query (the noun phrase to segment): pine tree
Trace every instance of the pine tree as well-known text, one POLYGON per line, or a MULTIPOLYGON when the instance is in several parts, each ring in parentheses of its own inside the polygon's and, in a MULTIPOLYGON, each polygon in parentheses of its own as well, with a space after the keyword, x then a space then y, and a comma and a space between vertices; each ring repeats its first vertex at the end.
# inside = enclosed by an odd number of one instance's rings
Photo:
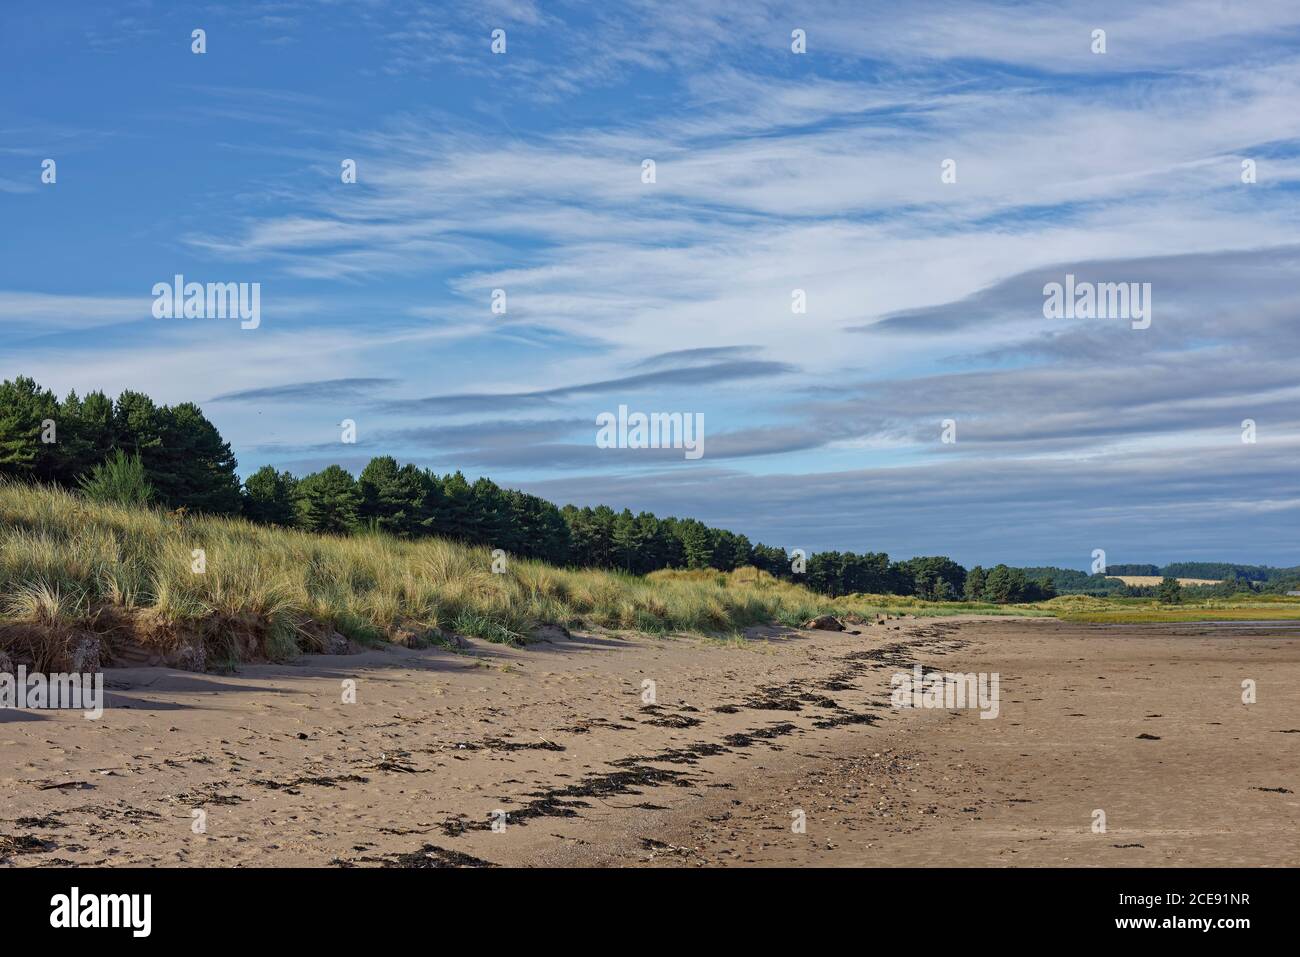
POLYGON ((391 455, 373 458, 361 473, 358 484, 362 496, 361 517, 381 530, 400 537, 411 537, 421 532, 425 518, 425 502, 428 495, 427 478, 414 465, 399 466, 391 455))
POLYGON ((517 529, 511 526, 509 519, 509 503, 502 489, 486 478, 480 477, 470 488, 470 503, 473 520, 472 541, 517 554, 520 544, 517 529))
POLYGON ((652 571, 667 567, 669 552, 667 546, 667 537, 662 524, 653 514, 643 511, 636 516, 636 534, 639 542, 640 558, 638 570, 642 572, 652 571))
POLYGON ((297 480, 290 472, 277 472, 274 467, 267 465, 258 470, 245 481, 242 511, 251 521, 285 527, 292 526, 296 519, 295 507, 297 480))
POLYGON ((356 530, 359 526, 359 511, 361 503, 361 494, 353 477, 338 465, 332 465, 321 471, 305 477, 298 483, 296 504, 299 526, 309 531, 340 533, 356 530))
POLYGON ((613 536, 613 527, 616 515, 608 506, 601 505, 590 510, 589 529, 589 539, 593 566, 608 568, 614 565, 613 536))
POLYGON ((219 514, 236 514, 241 506, 240 485, 236 472, 237 464, 230 446, 194 403, 183 403, 176 406, 157 409, 154 416, 158 440, 144 451, 143 456, 147 469, 161 501, 174 508, 184 507, 192 511, 219 514))
MULTIPOLYGON (((471 485, 460 471, 442 477, 386 456, 371 460, 358 481, 337 465, 301 480, 268 466, 251 475, 240 490, 232 449, 194 403, 157 407, 148 396, 127 389, 113 403, 100 391, 80 399, 73 391, 60 403, 30 378, 0 382, 0 475, 74 485, 97 489, 146 487, 165 505, 215 513, 245 512, 251 520, 335 532, 351 531, 366 523, 403 537, 433 534, 489 545, 556 564, 568 562, 587 567, 616 567, 640 574, 662 568, 731 569, 750 564, 786 580, 792 577, 789 555, 781 548, 753 544, 743 535, 707 526, 696 520, 615 511, 607 506, 559 508, 537 496, 502 488, 482 476, 471 485), (46 424, 54 425, 55 442, 40 441, 52 432, 46 424)), ((988 573, 978 565, 969 572, 946 557, 932 555, 893 563, 885 553, 821 552, 808 557, 806 585, 834 596, 854 592, 914 594, 943 599, 963 593, 970 599, 1010 602, 1053 596, 1055 589, 1051 578, 1028 581, 1024 570, 1000 565, 988 573)), ((1161 597, 1176 601, 1176 583, 1162 587, 1161 597)), ((136 492, 126 491, 128 500, 141 499, 136 492)))
POLYGON ((514 530, 515 551, 522 556, 540 559, 552 564, 563 564, 570 560, 570 544, 569 529, 564 517, 554 505, 538 497, 514 490, 509 490, 505 493, 508 512, 507 521, 514 530))
POLYGON ((714 539, 710 529, 702 523, 695 520, 686 520, 681 523, 681 537, 685 561, 688 568, 699 569, 711 567, 714 560, 714 539))
POLYGON ((569 531, 572 560, 577 565, 583 567, 592 567, 597 565, 593 516, 591 507, 580 509, 570 504, 565 506, 561 512, 569 531))
POLYGON ((441 504, 436 523, 436 534, 442 536, 460 540, 472 540, 477 528, 477 523, 473 508, 472 492, 469 484, 461 472, 457 471, 444 477, 439 483, 441 504))
POLYGON ((140 454, 147 468, 150 463, 150 457, 161 442, 159 415, 157 407, 147 395, 126 389, 118 397, 114 404, 112 427, 115 447, 121 448, 129 453, 140 454))
POLYGON ((788 579, 792 577, 791 561, 784 548, 769 546, 760 543, 753 548, 753 563, 761 571, 771 575, 776 578, 788 579))
POLYGON ((52 481, 57 475, 57 443, 42 443, 45 421, 55 421, 55 437, 58 438, 58 404, 52 392, 41 389, 33 379, 19 376, 16 380, 0 382, 0 473, 28 480, 52 481))
POLYGON ((1018 569, 1012 569, 1004 564, 999 564, 987 573, 985 589, 986 599, 997 603, 1010 603, 1019 600, 1024 585, 1022 572, 1017 580, 1018 569))
POLYGON ((420 485, 424 492, 424 499, 416 523, 418 534, 423 535, 443 534, 439 531, 439 523, 445 511, 445 502, 441 480, 431 469, 419 470, 420 485))
POLYGON ((91 392, 83 399, 79 399, 75 391, 70 393, 60 405, 58 418, 61 455, 59 483, 70 486, 89 472, 95 465, 106 460, 114 447, 113 434, 113 403, 101 392, 91 392))
POLYGON ((1181 583, 1174 577, 1166 575, 1162 579, 1157 590, 1159 601, 1165 604, 1181 604, 1183 589, 1181 583))
POLYGON ((840 552, 818 552, 809 556, 806 563, 807 585, 817 591, 832 595, 841 594, 841 571, 843 560, 840 552))
POLYGON ((637 523, 629 509, 625 509, 615 518, 611 531, 611 540, 612 556, 616 566, 630 572, 640 570, 640 548, 641 542, 637 523))
POLYGON ((733 534, 731 545, 732 546, 731 567, 738 568, 753 565, 753 547, 748 537, 742 534, 733 534))

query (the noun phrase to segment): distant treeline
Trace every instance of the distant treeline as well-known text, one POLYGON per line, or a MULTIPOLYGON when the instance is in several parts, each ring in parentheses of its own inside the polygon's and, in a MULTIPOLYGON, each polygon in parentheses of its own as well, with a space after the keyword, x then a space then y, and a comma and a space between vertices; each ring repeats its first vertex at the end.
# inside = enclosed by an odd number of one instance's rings
POLYGON ((1266 586, 1278 583, 1295 583, 1300 577, 1300 566, 1290 567, 1279 567, 1218 562, 1175 562, 1162 566, 1139 564, 1110 565, 1107 569, 1107 575, 1140 576, 1167 576, 1177 578, 1200 579, 1256 584, 1266 586))
MULTIPOLYGON (((127 390, 112 401, 102 391, 60 399, 28 377, 0 383, 0 475, 78 488, 95 497, 213 514, 242 515, 255 522, 337 535, 374 529, 404 538, 439 535, 561 565, 623 569, 640 574, 666 568, 731 570, 752 565, 781 579, 798 580, 825 594, 877 593, 916 596, 931 600, 1034 601, 1065 593, 1112 594, 1120 582, 1066 568, 965 568, 943 555, 894 561, 885 553, 821 552, 802 557, 698 521, 598 507, 557 506, 534 495, 500 487, 485 477, 470 483, 460 471, 442 475, 384 456, 373 458, 357 478, 336 464, 301 478, 267 465, 240 482, 232 449, 195 404, 157 405, 145 394, 127 390)), ((1184 577, 1219 577, 1208 573, 1179 572, 1184 577)))
POLYGON ((1216 580, 1214 585, 1183 586, 1187 597, 1226 597, 1244 592, 1279 593, 1300 588, 1300 567, 1279 567, 1208 562, 1179 562, 1161 566, 1146 564, 1128 564, 1108 565, 1105 575, 1054 567, 1027 567, 1022 570, 1029 579, 1051 578, 1059 594, 1083 594, 1104 597, 1159 597, 1159 585, 1127 585, 1116 576, 1146 576, 1216 580))

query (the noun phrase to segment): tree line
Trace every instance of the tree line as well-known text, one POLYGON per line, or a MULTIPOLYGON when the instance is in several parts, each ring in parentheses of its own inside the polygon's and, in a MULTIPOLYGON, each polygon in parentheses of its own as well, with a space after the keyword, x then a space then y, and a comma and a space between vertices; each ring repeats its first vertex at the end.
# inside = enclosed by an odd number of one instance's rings
POLYGON ((145 394, 127 390, 113 400, 97 390, 80 399, 74 391, 61 401, 28 377, 0 383, 0 474, 74 488, 118 453, 140 463, 157 502, 172 507, 217 514, 237 514, 242 507, 241 487, 231 449, 195 403, 159 407, 145 394))
POLYGON ((406 539, 437 535, 559 565, 621 569, 638 575, 665 568, 730 570, 751 565, 780 579, 800 581, 825 594, 877 593, 915 596, 929 600, 1036 601, 1071 592, 1116 593, 1117 580, 1069 569, 996 567, 966 569, 944 555, 895 561, 883 552, 820 552, 805 556, 691 519, 595 507, 558 506, 534 495, 501 487, 485 477, 471 482, 459 471, 441 475, 384 455, 372 459, 357 477, 336 464, 302 477, 266 465, 240 482, 232 449, 196 404, 158 405, 145 394, 127 389, 114 400, 99 391, 59 399, 28 377, 0 382, 0 476, 78 488, 93 497, 222 515, 241 515, 257 523, 335 534, 375 530, 406 539))
MULTIPOLYGON (((1175 562, 1160 566, 1149 564, 1108 565, 1107 574, 1112 575, 1153 576, 1214 580, 1222 584, 1228 584, 1239 590, 1275 591, 1293 587, 1300 578, 1300 566, 1286 567, 1219 562, 1175 562)), ((1186 586, 1193 588, 1216 587, 1212 586, 1186 586)))

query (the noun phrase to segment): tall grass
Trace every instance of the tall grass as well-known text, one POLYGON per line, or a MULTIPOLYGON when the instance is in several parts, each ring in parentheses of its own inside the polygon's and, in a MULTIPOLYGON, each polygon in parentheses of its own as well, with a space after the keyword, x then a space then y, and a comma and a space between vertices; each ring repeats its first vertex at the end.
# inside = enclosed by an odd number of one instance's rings
POLYGON ((381 641, 399 631, 439 630, 497 641, 518 641, 545 624, 660 633, 727 634, 758 623, 797 625, 818 614, 860 614, 905 610, 927 614, 993 609, 989 606, 943 605, 876 596, 831 599, 745 568, 734 573, 661 571, 641 578, 611 571, 562 569, 522 559, 509 560, 504 573, 493 573, 491 550, 438 539, 403 541, 377 534, 336 537, 258 526, 241 519, 187 515, 94 501, 57 489, 0 482, 0 622, 58 620, 66 624, 109 609, 146 614, 160 629, 185 627, 210 634, 213 623, 241 622, 268 637, 263 652, 280 657, 318 648, 322 628, 361 642, 381 641), (200 574, 192 569, 199 548, 207 568, 200 574))

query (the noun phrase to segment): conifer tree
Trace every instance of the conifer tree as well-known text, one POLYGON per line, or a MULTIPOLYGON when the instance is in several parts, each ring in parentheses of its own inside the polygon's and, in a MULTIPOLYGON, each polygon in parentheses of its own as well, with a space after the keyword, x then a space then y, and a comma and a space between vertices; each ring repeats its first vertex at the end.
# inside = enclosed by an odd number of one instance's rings
POLYGON ((353 477, 338 465, 330 465, 326 469, 303 478, 298 484, 296 498, 298 526, 308 531, 338 533, 354 531, 360 527, 359 513, 361 502, 361 494, 353 477))
POLYGON ((295 510, 296 490, 299 481, 289 472, 277 472, 273 466, 267 465, 258 470, 245 481, 242 509, 245 516, 255 522, 286 527, 294 525, 296 516, 295 510))

